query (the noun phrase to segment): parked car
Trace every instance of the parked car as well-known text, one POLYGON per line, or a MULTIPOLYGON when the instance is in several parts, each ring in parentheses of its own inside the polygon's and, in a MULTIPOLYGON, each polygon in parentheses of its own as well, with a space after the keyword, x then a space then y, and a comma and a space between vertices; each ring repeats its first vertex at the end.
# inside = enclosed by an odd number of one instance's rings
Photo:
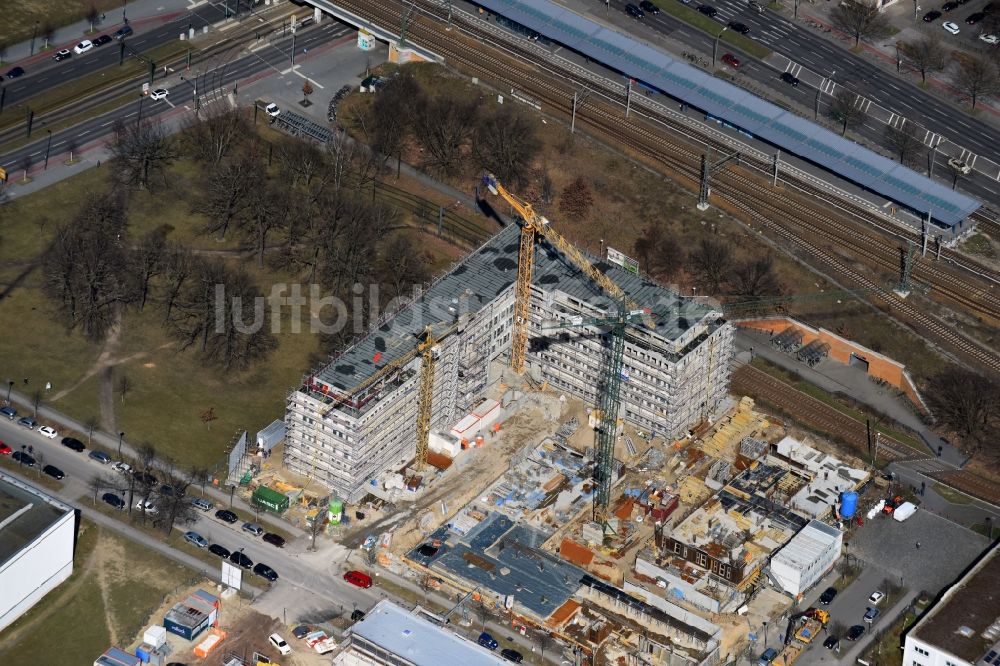
POLYGON ((7 417, 10 420, 14 420, 17 414, 17 410, 11 406, 5 406, 0 409, 0 415, 7 417))
POLYGON ((862 625, 853 625, 848 631, 847 635, 847 639, 851 641, 855 641, 862 636, 865 632, 865 627, 862 625))
POLYGON ((516 650, 509 648, 504 648, 500 653, 501 657, 505 659, 514 663, 522 663, 523 659, 521 653, 516 650))
POLYGON ((258 563, 253 568, 253 572, 257 575, 271 582, 275 582, 278 578, 278 574, 273 569, 267 565, 262 563, 258 563))
POLYGON ((819 597, 819 602, 822 604, 827 605, 833 601, 839 592, 834 587, 830 587, 825 590, 819 597))
POLYGON ((102 501, 117 509, 121 510, 125 508, 125 502, 120 496, 114 493, 109 492, 102 495, 102 501))
POLYGON ((224 509, 221 509, 215 513, 215 517, 227 523, 232 524, 238 522, 239 518, 238 518, 237 514, 232 511, 224 509))
POLYGON ((498 642, 494 639, 490 633, 486 632, 482 632, 477 640, 478 644, 490 650, 494 650, 499 646, 498 642))
POLYGON ((986 13, 980 11, 970 15, 966 18, 965 23, 969 25, 974 25, 979 22, 983 20, 987 15, 986 13))
POLYGON ((305 625, 297 625, 293 630, 293 636, 298 639, 304 639, 312 630, 309 626, 305 625))
POLYGON ((112 465, 112 469, 115 471, 125 475, 132 474, 133 470, 130 465, 122 461, 117 461, 112 465))
POLYGON ((158 511, 153 501, 149 499, 143 500, 140 499, 135 506, 136 509, 150 515, 155 515, 158 511))
POLYGON ((942 28, 951 34, 956 35, 960 33, 960 29, 959 29, 958 25, 953 22, 945 22, 942 24, 942 28))
POLYGON ((20 451, 14 451, 12 454, 12 459, 22 465, 30 467, 34 466, 36 462, 35 458, 30 454, 20 451))
POLYGON ((1000 43, 1000 39, 997 35, 989 34, 981 34, 978 38, 988 44, 993 45, 1000 43))
POLYGON ((233 551, 228 559, 242 568, 249 570, 254 564, 252 560, 240 551, 233 551))
POLYGON ((77 452, 83 452, 86 448, 82 442, 72 437, 64 437, 61 441, 62 445, 73 450, 77 452))
POLYGON ((253 534, 255 536, 261 536, 264 532, 263 528, 259 524, 251 522, 245 522, 242 526, 242 530, 249 533, 253 534))
POLYGON ((714 7, 704 4, 702 4, 697 7, 697 11, 711 18, 717 16, 718 12, 714 7))
POLYGON ((172 485, 168 484, 162 484, 159 489, 160 494, 165 496, 172 497, 177 493, 179 497, 183 497, 186 493, 182 490, 176 490, 172 485))
POLYGON ((363 620, 367 614, 365 612, 359 609, 355 609, 352 613, 351 618, 351 622, 357 622, 363 620))
POLYGON ((104 45, 113 41, 111 37, 107 35, 103 35, 96 37, 93 41, 93 46, 98 47, 104 45))
POLYGON ((30 430, 36 429, 39 425, 37 421, 34 418, 25 416, 18 420, 18 424, 30 430))
POLYGON ((46 465, 42 468, 42 472, 51 477, 58 480, 62 480, 65 476, 64 472, 58 468, 52 465, 46 465))
POLYGON ((62 49, 53 54, 53 59, 58 62, 68 59, 72 57, 72 53, 67 49, 62 49))
POLYGON ((228 559, 232 552, 220 544, 212 544, 208 550, 213 554, 223 559, 228 559))
POLYGON ((926 13, 923 17, 923 22, 932 22, 942 16, 941 11, 933 10, 926 13))
POLYGON ((884 593, 880 591, 874 591, 868 599, 869 603, 876 605, 880 603, 885 597, 884 593))
POLYGON ((94 43, 90 40, 83 40, 74 47, 73 51, 78 55, 82 54, 90 50, 94 47, 94 43))
POLYGON ((797 87, 799 83, 799 79, 793 75, 789 72, 785 72, 780 75, 780 79, 785 82, 794 87, 797 87))
POLYGON ((202 536, 198 533, 193 531, 189 531, 184 534, 184 539, 188 542, 200 548, 209 548, 209 542, 202 536))
POLYGON ((276 103, 270 103, 265 106, 265 110, 266 114, 272 118, 274 118, 280 115, 280 109, 276 103))
POLYGON ((12 451, 11 447, 5 444, 4 442, 0 441, 0 455, 11 455, 12 451))
POLYGON ((291 653, 292 649, 282 637, 278 633, 274 633, 269 636, 269 641, 273 647, 279 651, 283 655, 287 655, 291 653))
POLYGON ((113 39, 120 40, 132 34, 133 30, 131 26, 126 25, 118 29, 113 35, 113 39))
POLYGON ((196 508, 203 511, 209 511, 214 507, 213 503, 205 499, 195 497, 190 500, 190 503, 196 508))
POLYGON ((958 2, 953 0, 945 3, 940 9, 944 12, 949 12, 957 8, 961 4, 958 2))
POLYGON ((639 3, 639 7, 646 13, 652 15, 656 15, 660 13, 659 9, 654 3, 649 0, 643 0, 639 3))
POLYGON ((19 77, 25 75, 25 70, 19 66, 15 66, 6 72, 5 77, 10 79, 19 77))
POLYGON ((826 648, 832 650, 839 649, 840 641, 838 637, 834 636, 830 636, 824 641, 823 646, 826 648))
POLYGON ((58 435, 56 430, 48 426, 41 426, 38 428, 38 432, 45 437, 51 439, 55 439, 58 435))
POLYGON ((745 35, 750 32, 750 28, 744 24, 740 22, 734 21, 728 22, 728 27, 732 30, 740 34, 745 35))
POLYGON ((362 572, 354 570, 352 570, 345 573, 343 577, 345 581, 358 587, 366 589, 372 587, 372 580, 370 576, 362 572))
POLYGON ((263 535, 262 540, 275 546, 281 548, 285 545, 286 542, 284 538, 279 535, 272 533, 268 532, 263 535))
POLYGON ((152 487, 158 483, 156 476, 147 471, 133 470, 133 475, 136 481, 141 484, 152 487))
POLYGON ((774 660, 777 656, 778 653, 776 649, 772 648, 767 648, 761 655, 758 660, 758 666, 769 666, 774 660))
POLYGON ((728 65, 734 69, 738 69, 740 66, 740 62, 734 55, 730 53, 726 53, 721 58, 722 62, 728 65))
POLYGON ((625 12, 630 16, 637 19, 640 19, 644 18, 644 12, 637 5, 629 3, 625 7, 625 12))
POLYGON ((870 624, 874 622, 880 614, 880 610, 876 608, 872 607, 868 607, 865 612, 864 617, 865 622, 870 624))
POLYGON ((94 450, 96 451, 91 451, 88 455, 89 458, 98 462, 105 465, 111 463, 112 459, 109 455, 103 452, 94 450))

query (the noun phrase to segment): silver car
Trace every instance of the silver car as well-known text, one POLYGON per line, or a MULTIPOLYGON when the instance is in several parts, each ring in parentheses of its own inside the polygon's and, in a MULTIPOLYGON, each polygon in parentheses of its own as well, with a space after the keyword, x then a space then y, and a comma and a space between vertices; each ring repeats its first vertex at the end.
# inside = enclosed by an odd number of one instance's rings
POLYGON ((263 534, 264 530, 261 525, 251 522, 245 522, 242 527, 243 531, 253 534, 255 536, 259 536, 263 534))
POLYGON ((205 499, 195 497, 190 500, 190 503, 196 508, 203 511, 208 511, 212 509, 214 505, 209 501, 205 499))
POLYGON ((206 548, 210 545, 206 539, 196 532, 192 531, 187 531, 184 536, 184 539, 188 542, 200 548, 206 548))

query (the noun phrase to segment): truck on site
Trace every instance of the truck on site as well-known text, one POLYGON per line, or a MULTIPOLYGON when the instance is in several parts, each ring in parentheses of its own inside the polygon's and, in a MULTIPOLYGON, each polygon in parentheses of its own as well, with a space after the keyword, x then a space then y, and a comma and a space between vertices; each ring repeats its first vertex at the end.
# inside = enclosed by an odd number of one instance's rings
POLYGON ((771 663, 771 666, 791 666, 800 655, 802 651, 802 647, 794 643, 784 646, 784 647, 771 663))

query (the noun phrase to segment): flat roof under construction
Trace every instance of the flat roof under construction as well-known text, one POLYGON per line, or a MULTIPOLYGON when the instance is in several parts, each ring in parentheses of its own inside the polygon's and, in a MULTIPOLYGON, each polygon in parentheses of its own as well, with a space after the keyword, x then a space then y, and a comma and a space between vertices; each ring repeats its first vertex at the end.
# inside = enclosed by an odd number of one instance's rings
MULTIPOLYGON (((511 223, 430 287, 427 292, 351 347, 316 374, 313 379, 341 391, 350 391, 378 370, 412 352, 426 326, 454 322, 460 308, 471 314, 477 313, 516 281, 520 226, 511 223)), ((635 302, 657 315, 655 332, 667 340, 674 340, 714 310, 689 298, 683 298, 646 277, 625 271, 605 262, 592 258, 597 268, 606 274, 635 302)), ((617 303, 606 295, 579 269, 562 256, 554 247, 542 240, 537 245, 532 283, 545 290, 558 290, 573 298, 609 313, 617 311, 617 303)))

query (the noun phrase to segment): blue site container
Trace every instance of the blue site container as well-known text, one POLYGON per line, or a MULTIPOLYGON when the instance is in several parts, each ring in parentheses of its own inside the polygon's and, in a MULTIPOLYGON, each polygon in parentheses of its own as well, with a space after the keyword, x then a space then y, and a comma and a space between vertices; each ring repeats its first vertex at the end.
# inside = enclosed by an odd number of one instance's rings
POLYGON ((843 519, 850 519, 856 514, 858 495, 856 492, 846 492, 841 494, 841 503, 840 514, 843 519))

